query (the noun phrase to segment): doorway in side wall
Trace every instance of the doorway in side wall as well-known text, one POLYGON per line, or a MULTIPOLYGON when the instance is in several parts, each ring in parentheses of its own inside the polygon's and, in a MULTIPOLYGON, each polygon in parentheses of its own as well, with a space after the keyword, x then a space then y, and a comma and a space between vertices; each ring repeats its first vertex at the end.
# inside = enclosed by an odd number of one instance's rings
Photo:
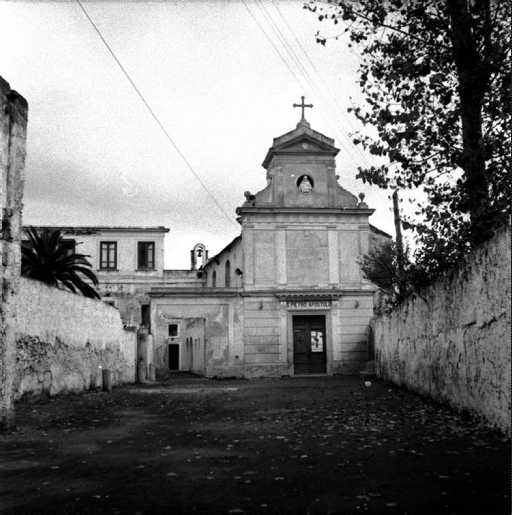
POLYGON ((150 305, 148 304, 142 304, 141 307, 141 324, 145 326, 147 329, 149 333, 151 333, 150 318, 150 305))
POLYGON ((168 356, 169 370, 180 370, 180 344, 168 344, 168 356))
POLYGON ((326 319, 325 315, 300 315, 298 316, 293 316, 293 335, 294 357, 294 372, 296 375, 305 374, 322 374, 326 373, 326 319))

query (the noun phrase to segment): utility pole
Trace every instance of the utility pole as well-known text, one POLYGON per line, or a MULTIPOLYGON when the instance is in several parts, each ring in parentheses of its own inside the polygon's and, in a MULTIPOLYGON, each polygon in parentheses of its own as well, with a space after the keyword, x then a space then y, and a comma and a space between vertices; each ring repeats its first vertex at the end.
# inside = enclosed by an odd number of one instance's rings
POLYGON ((397 277, 400 300, 402 300, 406 297, 405 276, 405 265, 403 241, 402 237, 399 207, 398 188, 394 190, 392 197, 393 201, 394 220, 396 235, 397 261, 398 269, 397 277))

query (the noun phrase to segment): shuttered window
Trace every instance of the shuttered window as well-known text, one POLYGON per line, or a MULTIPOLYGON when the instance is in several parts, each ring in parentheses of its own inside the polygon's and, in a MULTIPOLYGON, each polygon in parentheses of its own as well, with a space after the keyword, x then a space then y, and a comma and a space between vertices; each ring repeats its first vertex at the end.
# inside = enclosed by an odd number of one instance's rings
POLYGON ((117 242, 100 242, 100 270, 113 270, 117 269, 117 242))
POLYGON ((138 242, 138 269, 143 270, 151 270, 155 269, 155 242, 138 242))

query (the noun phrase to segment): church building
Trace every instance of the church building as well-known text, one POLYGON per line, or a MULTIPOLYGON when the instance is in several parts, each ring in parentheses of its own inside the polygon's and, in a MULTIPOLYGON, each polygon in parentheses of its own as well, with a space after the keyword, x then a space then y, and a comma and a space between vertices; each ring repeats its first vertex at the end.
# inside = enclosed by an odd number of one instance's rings
MULTIPOLYGON (((308 374, 353 374, 365 367, 367 360, 367 341, 369 321, 373 312, 373 285, 363 278, 357 260, 369 250, 371 230, 368 217, 374 212, 364 203, 364 195, 355 196, 340 186, 336 173, 335 158, 339 151, 334 145, 334 140, 312 129, 304 117, 304 100, 302 101, 302 117, 295 129, 275 139, 263 162, 267 185, 256 194, 245 192, 245 202, 237 210, 242 233, 217 255, 205 260, 198 269, 196 282, 152 288, 149 293, 151 300, 151 330, 154 340, 154 360, 157 368, 187 370, 209 377, 228 377, 247 378, 293 376, 308 374)), ((205 259, 206 251, 200 244, 192 251, 205 259)))

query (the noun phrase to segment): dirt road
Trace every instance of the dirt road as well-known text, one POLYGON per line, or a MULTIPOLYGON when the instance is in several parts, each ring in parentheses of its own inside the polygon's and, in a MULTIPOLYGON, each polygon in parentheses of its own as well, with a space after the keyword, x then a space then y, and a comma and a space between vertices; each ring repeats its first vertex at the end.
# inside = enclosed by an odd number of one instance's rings
POLYGON ((178 374, 167 382, 116 388, 112 394, 95 392, 18 405, 17 413, 18 432, 0 436, 0 514, 79 514, 223 513, 227 514, 314 513, 481 514, 510 515, 510 441, 470 420, 414 394, 374 381, 369 387, 359 378, 318 377, 252 381, 212 381, 178 374))

